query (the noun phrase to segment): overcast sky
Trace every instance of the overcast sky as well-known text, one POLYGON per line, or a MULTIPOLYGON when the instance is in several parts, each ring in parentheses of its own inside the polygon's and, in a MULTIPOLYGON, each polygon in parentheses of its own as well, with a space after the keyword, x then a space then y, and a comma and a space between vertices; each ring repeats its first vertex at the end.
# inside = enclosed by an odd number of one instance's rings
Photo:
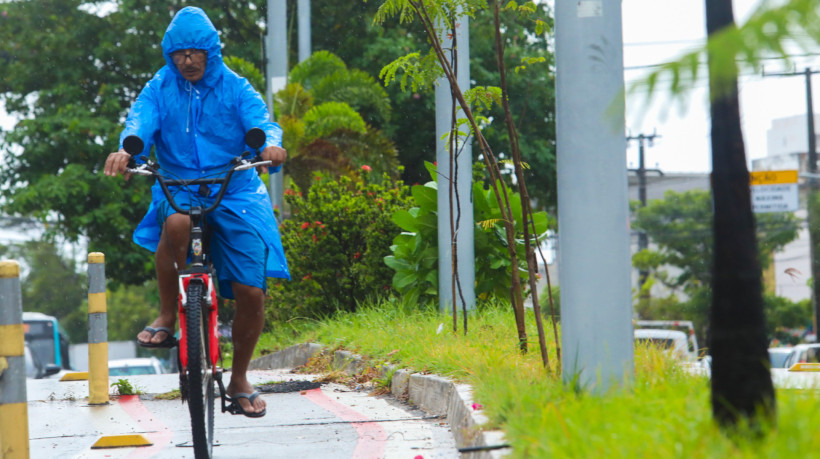
MULTIPOLYGON (((704 0, 622 0, 625 80, 628 84, 648 73, 646 69, 635 68, 672 60, 704 42, 705 34, 704 0)), ((671 105, 662 96, 647 114, 639 118, 643 102, 638 98, 627 99, 627 129, 632 135, 658 133, 659 137, 653 147, 646 149, 647 167, 656 167, 671 172, 706 172, 710 171, 709 122, 705 79, 698 84, 698 89, 692 93, 684 113, 672 106, 666 117, 661 116, 659 108, 671 105)), ((805 78, 801 76, 785 77, 764 77, 760 75, 745 75, 740 78, 741 113, 747 157, 752 160, 766 155, 766 133, 773 119, 806 114, 805 78)), ((756 6, 761 0, 734 0, 735 19, 741 24, 756 6)), ((820 61, 816 58, 798 58, 794 60, 798 71, 803 71, 807 65, 820 69, 820 61)), ((627 148, 627 162, 637 168, 638 146, 634 141, 627 148)), ((785 71, 773 61, 771 71, 785 71)), ((816 89, 820 80, 814 81, 816 89)), ((815 113, 818 106, 815 98, 815 113)))

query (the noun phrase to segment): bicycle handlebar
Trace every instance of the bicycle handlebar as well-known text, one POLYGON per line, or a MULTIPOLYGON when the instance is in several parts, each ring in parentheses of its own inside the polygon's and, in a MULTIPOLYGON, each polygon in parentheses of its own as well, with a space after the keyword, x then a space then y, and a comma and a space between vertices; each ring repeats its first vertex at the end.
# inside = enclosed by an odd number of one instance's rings
MULTIPOLYGON (((245 140, 248 145, 257 152, 257 156, 250 161, 243 159, 247 152, 233 160, 232 165, 223 178, 206 178, 187 180, 167 180, 159 172, 159 166, 155 163, 149 161, 139 166, 126 168, 126 172, 138 175, 155 176, 171 207, 177 212, 184 215, 190 215, 190 209, 186 210, 178 206, 174 200, 169 188, 171 186, 211 185, 216 184, 222 185, 212 205, 202 210, 202 216, 214 210, 220 203, 234 172, 246 170, 262 166, 269 166, 273 162, 261 160, 257 150, 264 144, 266 137, 265 132, 258 128, 253 128, 246 133, 245 140)), ((132 156, 132 161, 135 156, 141 153, 144 148, 144 143, 139 137, 132 135, 123 139, 123 149, 132 156)))

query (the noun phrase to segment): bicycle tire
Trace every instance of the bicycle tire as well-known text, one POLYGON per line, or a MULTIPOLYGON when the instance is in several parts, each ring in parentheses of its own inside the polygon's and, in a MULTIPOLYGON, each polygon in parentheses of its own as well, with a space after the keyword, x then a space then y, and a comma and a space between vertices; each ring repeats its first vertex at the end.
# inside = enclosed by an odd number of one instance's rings
POLYGON ((188 402, 191 419, 192 434, 195 458, 210 458, 212 453, 214 425, 214 386, 213 374, 209 360, 208 323, 207 305, 203 298, 203 285, 199 282, 190 282, 186 290, 187 303, 186 308, 187 347, 188 365, 187 372, 188 402))

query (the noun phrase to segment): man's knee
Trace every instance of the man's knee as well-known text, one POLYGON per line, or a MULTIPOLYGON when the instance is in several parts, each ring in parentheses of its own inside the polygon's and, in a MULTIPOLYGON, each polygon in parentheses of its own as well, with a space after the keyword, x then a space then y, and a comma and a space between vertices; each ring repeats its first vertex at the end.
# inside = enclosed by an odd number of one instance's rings
POLYGON ((165 220, 163 227, 163 237, 174 246, 179 245, 187 245, 187 241, 189 236, 191 225, 190 216, 179 214, 173 214, 165 220))
MULTIPOLYGON (((233 282, 231 286, 238 304, 239 303, 252 302, 252 304, 257 305, 264 302, 264 290, 261 288, 233 282)), ((242 303, 237 305, 242 306, 242 303)))

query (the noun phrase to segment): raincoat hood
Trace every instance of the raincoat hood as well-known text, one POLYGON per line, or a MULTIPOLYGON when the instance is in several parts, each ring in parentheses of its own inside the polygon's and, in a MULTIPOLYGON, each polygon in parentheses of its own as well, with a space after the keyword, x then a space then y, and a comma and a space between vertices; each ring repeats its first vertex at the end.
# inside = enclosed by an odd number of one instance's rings
POLYGON ((207 86, 212 87, 223 71, 223 64, 221 52, 221 43, 217 30, 203 10, 197 7, 185 7, 176 14, 167 28, 161 43, 165 60, 169 69, 180 79, 184 79, 171 58, 171 53, 184 49, 199 49, 207 51, 207 62, 204 76, 197 84, 203 83, 207 86))

